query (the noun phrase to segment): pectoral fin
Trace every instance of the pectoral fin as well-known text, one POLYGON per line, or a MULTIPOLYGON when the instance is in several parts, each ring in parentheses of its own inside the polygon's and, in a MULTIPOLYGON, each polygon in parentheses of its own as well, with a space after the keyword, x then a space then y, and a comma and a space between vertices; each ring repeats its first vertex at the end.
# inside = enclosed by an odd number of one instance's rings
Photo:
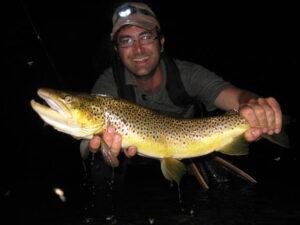
POLYGON ((186 173, 186 169, 184 164, 178 160, 173 158, 163 158, 161 161, 161 169, 164 176, 167 180, 173 181, 174 180, 179 186, 182 176, 186 173))
POLYGON ((100 150, 102 154, 104 160, 106 164, 107 164, 112 167, 118 167, 119 165, 119 161, 117 157, 116 157, 110 149, 109 147, 103 139, 103 138, 100 137, 101 141, 100 150))

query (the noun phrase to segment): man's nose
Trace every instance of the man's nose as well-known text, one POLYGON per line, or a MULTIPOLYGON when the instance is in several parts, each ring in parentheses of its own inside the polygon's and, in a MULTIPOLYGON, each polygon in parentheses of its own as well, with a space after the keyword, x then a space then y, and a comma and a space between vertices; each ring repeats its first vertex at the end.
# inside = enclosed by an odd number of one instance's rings
POLYGON ((134 51, 138 52, 142 52, 143 48, 143 46, 140 42, 139 40, 135 40, 132 47, 133 47, 134 51))

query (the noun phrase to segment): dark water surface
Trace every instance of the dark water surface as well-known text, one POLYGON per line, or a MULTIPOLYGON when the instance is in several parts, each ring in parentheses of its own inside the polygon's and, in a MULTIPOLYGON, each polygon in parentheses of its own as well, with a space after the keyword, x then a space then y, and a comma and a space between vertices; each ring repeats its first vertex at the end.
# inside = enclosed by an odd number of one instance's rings
MULTIPOLYGON (((226 171, 216 179, 209 175, 210 190, 202 190, 193 176, 186 175, 181 183, 179 195, 177 184, 172 185, 162 177, 158 163, 130 165, 124 184, 118 187, 112 183, 106 185, 105 190, 90 183, 88 179, 78 182, 66 182, 60 186, 65 192, 66 202, 62 201, 53 191, 54 185, 49 183, 50 178, 35 177, 30 180, 27 179, 19 190, 11 190, 19 194, 14 199, 14 194, 8 195, 5 202, 8 209, 12 212, 11 220, 17 216, 13 213, 18 212, 20 224, 44 224, 49 225, 64 224, 121 224, 125 225, 152 224, 210 224, 242 224, 277 225, 300 224, 299 186, 296 181, 297 173, 297 160, 287 157, 276 158, 269 161, 258 163, 254 166, 252 171, 247 171, 258 180, 258 184, 252 184, 226 171)), ((240 166, 245 169, 252 157, 244 159, 240 166)))

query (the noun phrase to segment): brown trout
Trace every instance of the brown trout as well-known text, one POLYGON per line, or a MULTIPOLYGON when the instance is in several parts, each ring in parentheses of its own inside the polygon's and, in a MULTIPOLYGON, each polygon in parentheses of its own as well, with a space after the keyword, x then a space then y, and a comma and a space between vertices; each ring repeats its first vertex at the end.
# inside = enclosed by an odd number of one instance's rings
MULTIPOLYGON (((122 147, 136 146, 138 150, 138 154, 142 156, 155 158, 161 160, 161 169, 166 179, 175 181, 179 184, 181 178, 186 170, 184 164, 179 160, 187 158, 191 158, 206 155, 215 151, 230 155, 243 155, 248 154, 248 144, 244 138, 244 132, 250 127, 246 120, 241 117, 237 114, 226 114, 219 116, 197 119, 181 119, 168 117, 146 108, 126 101, 108 96, 101 95, 77 94, 44 88, 37 91, 38 95, 45 100, 48 106, 35 102, 37 101, 31 100, 31 106, 45 122, 49 124, 59 131, 70 135, 77 139, 90 139, 95 135, 101 135, 109 125, 114 126, 119 134, 122 135, 122 147)), ((287 147, 287 141, 283 138, 274 138, 279 135, 273 135, 274 142, 282 146, 287 147)))

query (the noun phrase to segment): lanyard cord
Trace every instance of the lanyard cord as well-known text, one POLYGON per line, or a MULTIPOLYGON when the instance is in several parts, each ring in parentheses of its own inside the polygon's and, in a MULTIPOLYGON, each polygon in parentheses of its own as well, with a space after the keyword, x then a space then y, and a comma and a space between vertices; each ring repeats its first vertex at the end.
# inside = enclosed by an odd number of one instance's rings
POLYGON ((59 84, 62 88, 63 81, 62 77, 59 74, 56 67, 54 62, 48 51, 44 42, 36 27, 33 22, 29 12, 26 6, 23 1, 24 0, 20 0, 21 3, 26 16, 32 28, 35 35, 41 46, 51 67, 54 72, 54 73, 56 76, 59 84))

